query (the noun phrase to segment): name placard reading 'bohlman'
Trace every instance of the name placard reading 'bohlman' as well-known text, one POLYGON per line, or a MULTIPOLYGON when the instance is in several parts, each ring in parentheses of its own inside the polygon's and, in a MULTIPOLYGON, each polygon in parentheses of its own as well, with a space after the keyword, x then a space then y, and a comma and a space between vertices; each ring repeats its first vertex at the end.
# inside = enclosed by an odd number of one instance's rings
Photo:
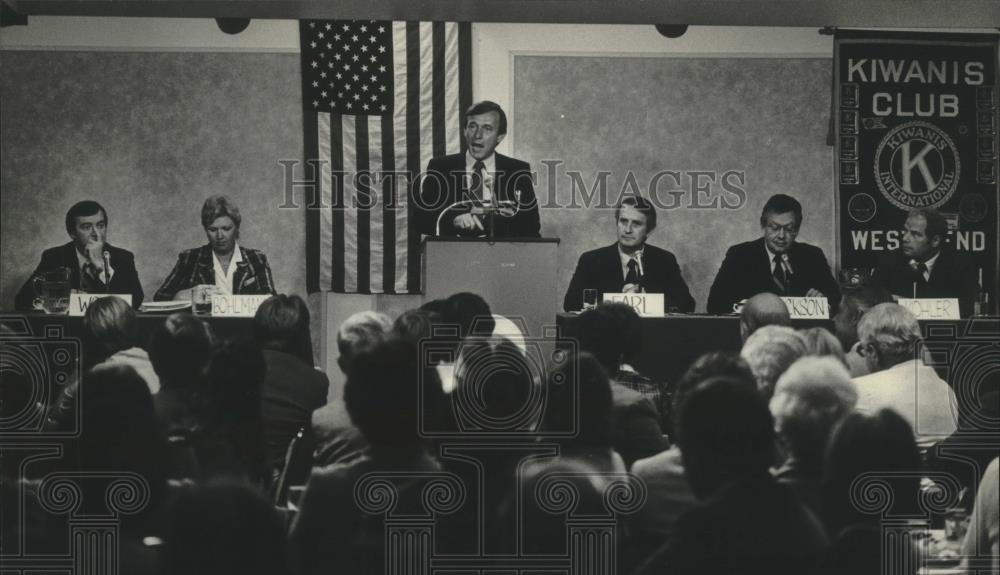
POLYGON ((998 135, 997 36, 980 35, 842 32, 837 35, 835 47, 835 91, 840 269, 873 270, 881 256, 901 247, 903 223, 912 209, 938 209, 949 222, 947 243, 957 251, 967 252, 982 278, 981 288, 992 295, 988 301, 996 302, 998 275, 998 135))
POLYGON ((254 317, 258 308, 262 302, 271 297, 269 294, 253 295, 240 295, 212 294, 211 301, 212 308, 211 315, 221 317, 254 317))

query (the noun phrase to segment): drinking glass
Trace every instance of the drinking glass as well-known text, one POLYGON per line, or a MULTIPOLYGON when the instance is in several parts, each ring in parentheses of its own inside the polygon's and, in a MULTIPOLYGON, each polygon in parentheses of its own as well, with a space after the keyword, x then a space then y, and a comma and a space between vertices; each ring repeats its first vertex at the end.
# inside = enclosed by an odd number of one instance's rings
POLYGON ((67 312, 69 305, 69 298, 71 290, 70 283, 71 271, 67 268, 57 268, 59 269, 41 273, 33 279, 33 286, 36 296, 33 302, 33 307, 44 311, 49 314, 63 314, 67 312))
POLYGON ((598 293, 598 289, 583 289, 583 311, 595 309, 597 305, 598 293))

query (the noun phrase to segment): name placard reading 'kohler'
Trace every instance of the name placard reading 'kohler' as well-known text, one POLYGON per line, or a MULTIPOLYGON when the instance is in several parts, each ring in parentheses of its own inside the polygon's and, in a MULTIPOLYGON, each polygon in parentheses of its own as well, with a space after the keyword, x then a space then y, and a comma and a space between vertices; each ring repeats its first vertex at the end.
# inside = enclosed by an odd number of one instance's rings
POLYGON ((897 303, 906 308, 914 314, 918 320, 955 320, 960 319, 959 304, 957 298, 899 298, 897 303))
POLYGON ((254 317, 258 308, 262 302, 271 297, 269 294, 253 295, 241 295, 213 294, 211 297, 211 315, 214 317, 254 317))

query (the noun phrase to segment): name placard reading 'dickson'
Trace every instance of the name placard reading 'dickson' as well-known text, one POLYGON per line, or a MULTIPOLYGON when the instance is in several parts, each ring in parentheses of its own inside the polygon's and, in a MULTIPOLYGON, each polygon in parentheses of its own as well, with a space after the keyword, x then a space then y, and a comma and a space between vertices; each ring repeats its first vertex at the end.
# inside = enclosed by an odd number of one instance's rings
POLYGON ((791 319, 829 319, 829 303, 826 297, 781 297, 788 308, 791 319))
POLYGON ((258 308, 262 302, 271 297, 269 294, 253 295, 241 295, 213 294, 211 297, 211 303, 212 309, 210 314, 214 317, 254 317, 258 308))
POLYGON ((68 312, 70 317, 80 317, 84 316, 91 303, 99 298, 108 297, 116 297, 123 300, 131 306, 132 304, 132 294, 105 294, 83 293, 71 293, 68 312))
POLYGON ((918 320, 955 320, 960 319, 960 313, 958 299, 954 298, 899 298, 897 303, 910 311, 916 316, 918 320))
POLYGON ((664 316, 664 295, 660 293, 605 293, 602 302, 620 302, 630 306, 641 316, 651 317, 664 316))

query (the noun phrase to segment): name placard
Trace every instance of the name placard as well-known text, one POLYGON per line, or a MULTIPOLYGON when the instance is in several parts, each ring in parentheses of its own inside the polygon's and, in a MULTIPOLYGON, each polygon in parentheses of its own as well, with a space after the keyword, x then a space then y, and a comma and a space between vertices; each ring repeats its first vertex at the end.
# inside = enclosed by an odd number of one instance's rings
POLYGON ((829 319, 829 303, 827 297, 781 297, 788 308, 791 319, 829 319))
POLYGON ((255 314, 260 304, 271 296, 269 294, 253 295, 241 295, 213 294, 211 297, 211 315, 215 317, 254 317, 255 314))
POLYGON ((660 317, 664 315, 664 295, 661 293, 605 293, 602 302, 620 302, 630 306, 641 316, 646 316, 651 317, 655 316, 660 317))
POLYGON ((99 298, 108 297, 116 297, 123 300, 131 306, 132 304, 132 294, 105 294, 83 293, 71 293, 70 296, 68 313, 72 317, 80 317, 84 316, 91 303, 99 298))
POLYGON ((898 298, 897 303, 910 311, 920 320, 960 319, 959 303, 957 298, 898 298))

